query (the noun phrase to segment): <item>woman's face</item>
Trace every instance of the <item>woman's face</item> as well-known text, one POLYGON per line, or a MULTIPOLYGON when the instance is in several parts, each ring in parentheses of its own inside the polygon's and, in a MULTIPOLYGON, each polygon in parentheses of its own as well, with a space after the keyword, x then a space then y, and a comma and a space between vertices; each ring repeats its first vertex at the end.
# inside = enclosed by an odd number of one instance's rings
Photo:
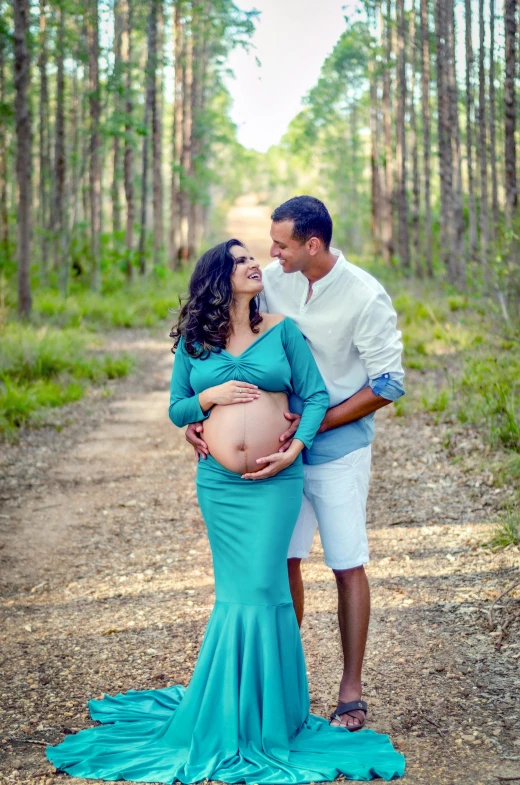
POLYGON ((233 246, 230 251, 235 260, 235 268, 231 276, 231 284, 234 295, 243 294, 249 294, 253 297, 263 290, 262 276, 259 265, 251 255, 247 249, 241 246, 233 246))

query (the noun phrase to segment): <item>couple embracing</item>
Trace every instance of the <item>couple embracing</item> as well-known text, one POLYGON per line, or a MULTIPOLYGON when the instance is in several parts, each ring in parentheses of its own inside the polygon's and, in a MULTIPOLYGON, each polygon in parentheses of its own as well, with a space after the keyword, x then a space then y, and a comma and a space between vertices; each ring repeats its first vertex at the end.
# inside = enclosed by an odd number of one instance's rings
POLYGON ((401 342, 391 301, 378 282, 330 247, 333 221, 322 202, 306 195, 285 202, 273 212, 271 255, 279 259, 263 271, 239 240, 231 240, 205 252, 194 269, 187 298, 172 334, 176 351, 171 386, 170 418, 179 428, 188 425, 187 437, 198 452, 197 491, 212 550, 217 595, 190 686, 128 693, 89 703, 93 718, 106 724, 80 733, 47 752, 54 764, 75 776, 165 783, 210 780, 271 784, 330 781, 343 774, 347 780, 394 779, 404 773, 404 760, 385 736, 363 728, 368 707, 361 696, 361 673, 370 609, 369 589, 363 565, 368 561, 365 515, 374 412, 402 395, 401 342), (303 614, 303 587, 299 562, 307 556, 318 525, 328 567, 333 570, 338 587, 338 613, 344 658, 338 705, 329 721, 310 714, 306 670, 299 629, 303 614))

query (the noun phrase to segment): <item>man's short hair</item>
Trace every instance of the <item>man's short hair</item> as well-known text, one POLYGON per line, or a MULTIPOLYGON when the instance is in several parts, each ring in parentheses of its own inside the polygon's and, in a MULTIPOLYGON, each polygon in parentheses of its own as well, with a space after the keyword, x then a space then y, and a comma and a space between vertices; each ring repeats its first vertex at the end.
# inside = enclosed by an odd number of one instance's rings
POLYGON ((318 237, 322 242, 327 251, 331 243, 333 226, 331 217, 323 202, 313 196, 302 195, 290 199, 275 209, 271 217, 272 222, 280 222, 291 219, 294 223, 292 238, 302 244, 306 242, 312 237, 318 237))

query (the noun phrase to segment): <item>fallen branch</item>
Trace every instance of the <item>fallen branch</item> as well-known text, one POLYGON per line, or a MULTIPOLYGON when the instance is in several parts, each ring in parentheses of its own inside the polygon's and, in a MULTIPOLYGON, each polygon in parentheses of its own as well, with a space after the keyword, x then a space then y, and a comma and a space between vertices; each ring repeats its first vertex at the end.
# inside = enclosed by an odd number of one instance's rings
POLYGON ((494 627, 493 610, 494 606, 495 608, 496 603, 518 586, 520 585, 520 579, 514 583, 498 597, 494 601, 491 606, 488 615, 488 619, 490 627, 494 627))
POLYGON ((14 737, 10 737, 7 741, 13 742, 17 744, 23 744, 27 743, 45 747, 49 746, 49 742, 33 739, 26 738, 22 739, 14 737))
POLYGON ((400 519, 393 521, 389 522, 390 527, 391 526, 400 525, 415 524, 417 520, 409 518, 405 518, 407 519, 400 519))
POLYGON ((441 736, 441 737, 445 735, 445 731, 438 725, 433 721, 426 716, 426 715, 422 714, 423 719, 436 728, 441 736))

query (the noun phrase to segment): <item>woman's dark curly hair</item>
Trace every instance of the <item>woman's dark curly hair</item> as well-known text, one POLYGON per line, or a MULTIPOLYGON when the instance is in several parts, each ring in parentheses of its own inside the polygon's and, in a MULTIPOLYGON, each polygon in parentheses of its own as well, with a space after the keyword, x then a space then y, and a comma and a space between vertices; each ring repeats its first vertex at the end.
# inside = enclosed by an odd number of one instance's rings
MULTIPOLYGON (((181 306, 177 322, 172 328, 170 335, 174 340, 172 352, 177 348, 181 337, 185 338, 186 351, 193 357, 207 357, 211 351, 220 351, 225 348, 231 332, 231 322, 230 311, 233 300, 231 277, 237 263, 231 252, 233 246, 245 247, 238 239, 231 239, 210 249, 198 260, 190 280, 188 298, 181 306)), ((250 303, 250 325, 253 332, 258 333, 258 324, 263 320, 258 309, 259 305, 258 298, 253 296, 250 303)))

